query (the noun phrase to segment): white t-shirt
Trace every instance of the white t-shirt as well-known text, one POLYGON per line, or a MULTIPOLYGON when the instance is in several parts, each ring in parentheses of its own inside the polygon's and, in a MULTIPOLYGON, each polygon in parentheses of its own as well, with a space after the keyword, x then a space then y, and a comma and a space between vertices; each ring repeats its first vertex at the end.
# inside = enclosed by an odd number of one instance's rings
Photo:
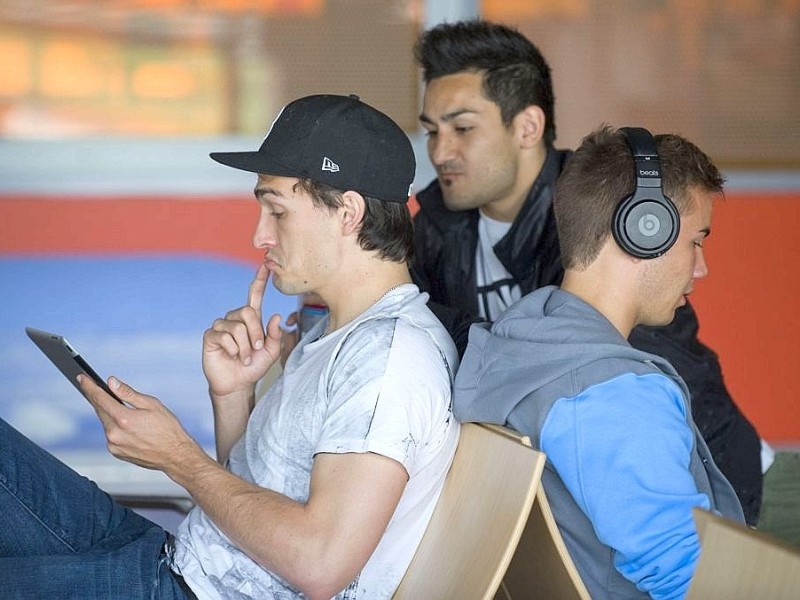
MULTIPOLYGON (((327 319, 315 326, 290 355, 283 373, 254 408, 243 437, 233 446, 228 467, 238 476, 303 503, 307 499, 314 455, 318 453, 377 453, 402 463, 410 477, 382 540, 357 578, 337 596, 336 600, 377 599, 391 598, 416 550, 439 495, 458 440, 459 426, 452 414, 451 397, 452 377, 457 366, 457 353, 446 331, 425 305, 428 296, 409 283, 391 291, 355 321, 318 340, 327 319)), ((177 532, 175 565, 199 598, 263 598, 294 599, 304 597, 237 549, 199 507, 194 508, 177 532)))
POLYGON ((520 287, 498 258, 494 251, 494 247, 508 232, 513 223, 497 221, 488 217, 479 210, 478 235, 478 243, 476 251, 476 277, 478 308, 480 317, 493 321, 509 306, 521 298, 521 292, 520 287))

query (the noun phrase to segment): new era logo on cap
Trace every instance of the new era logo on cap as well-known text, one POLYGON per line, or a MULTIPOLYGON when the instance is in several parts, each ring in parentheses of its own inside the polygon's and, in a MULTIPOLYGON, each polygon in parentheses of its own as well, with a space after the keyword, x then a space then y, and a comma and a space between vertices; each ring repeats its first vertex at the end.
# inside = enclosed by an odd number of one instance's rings
POLYGON ((337 172, 340 170, 339 166, 329 158, 327 157, 323 157, 322 168, 321 166, 322 171, 337 172))

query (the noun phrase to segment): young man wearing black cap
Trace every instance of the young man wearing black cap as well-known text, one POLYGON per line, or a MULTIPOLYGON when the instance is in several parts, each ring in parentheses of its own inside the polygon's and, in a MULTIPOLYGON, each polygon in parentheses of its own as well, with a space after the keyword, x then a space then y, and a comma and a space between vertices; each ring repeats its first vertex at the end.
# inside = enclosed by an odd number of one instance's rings
POLYGON ((451 414, 450 393, 458 355, 449 336, 425 305, 426 299, 410 281, 407 262, 414 241, 406 203, 416 167, 408 138, 388 117, 351 96, 309 96, 285 106, 257 152, 211 154, 221 164, 257 173, 255 195, 261 209, 252 243, 266 254, 250 287, 247 304, 215 321, 203 339, 203 364, 214 412, 218 463, 208 457, 160 402, 112 378, 109 385, 131 407, 123 406, 85 378, 80 382, 104 425, 112 454, 126 461, 163 471, 190 492, 196 503, 174 537, 121 506, 3 424, 0 428, 0 482, 14 481, 0 501, 0 582, 5 592, 49 598, 77 592, 80 597, 241 598, 391 598, 426 527, 454 453, 459 429, 451 414), (280 315, 271 316, 265 328, 260 307, 270 274, 277 288, 286 293, 317 292, 330 308, 330 314, 303 338, 289 357, 282 375, 256 405, 255 385, 280 355, 280 315))

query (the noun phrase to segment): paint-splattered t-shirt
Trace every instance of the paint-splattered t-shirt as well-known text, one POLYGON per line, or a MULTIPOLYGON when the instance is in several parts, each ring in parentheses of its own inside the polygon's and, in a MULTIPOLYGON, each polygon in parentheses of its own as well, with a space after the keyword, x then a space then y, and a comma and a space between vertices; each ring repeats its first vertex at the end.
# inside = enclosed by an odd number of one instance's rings
MULTIPOLYGON (((231 450, 229 469, 244 479, 303 503, 307 498, 314 456, 318 453, 375 453, 401 462, 410 477, 395 512, 376 550, 353 583, 335 597, 339 600, 391 598, 415 552, 433 510, 456 447, 459 430, 451 412, 451 386, 458 356, 447 333, 425 305, 428 296, 409 283, 390 292, 353 322, 319 339, 326 323, 320 323, 300 342, 286 362, 284 371, 253 410, 244 435, 231 450)), ((238 550, 198 506, 190 514, 178 530, 175 564, 199 598, 302 598, 301 594, 238 550)))

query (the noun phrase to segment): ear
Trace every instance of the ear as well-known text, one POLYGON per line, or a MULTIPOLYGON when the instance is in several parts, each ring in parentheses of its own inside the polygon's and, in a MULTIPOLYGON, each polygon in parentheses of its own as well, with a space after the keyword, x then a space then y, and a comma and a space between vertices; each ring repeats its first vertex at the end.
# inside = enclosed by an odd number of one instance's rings
POLYGON ((351 190, 343 193, 342 198, 342 205, 339 210, 339 214, 343 235, 350 235, 357 234, 360 229, 365 213, 365 200, 363 196, 357 192, 351 190))
POLYGON ((623 261, 627 264, 634 266, 651 262, 648 260, 639 258, 629 253, 620 246, 615 239, 612 233, 608 232, 606 242, 612 250, 619 260, 623 261))
POLYGON ((513 125, 517 133, 521 148, 531 148, 537 146, 543 138, 546 120, 544 112, 539 106, 533 105, 529 105, 514 117, 513 125))

